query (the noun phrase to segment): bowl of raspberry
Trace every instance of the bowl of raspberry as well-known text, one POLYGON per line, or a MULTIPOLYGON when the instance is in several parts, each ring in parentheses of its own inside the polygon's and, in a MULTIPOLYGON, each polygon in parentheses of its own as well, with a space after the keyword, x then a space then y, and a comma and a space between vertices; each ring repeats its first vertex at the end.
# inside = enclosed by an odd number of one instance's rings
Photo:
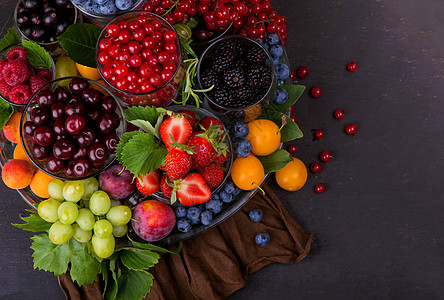
POLYGON ((55 79, 55 64, 51 57, 51 68, 34 68, 29 62, 26 50, 19 44, 14 44, 7 47, 0 52, 0 98, 10 104, 16 107, 24 107, 31 98, 34 93, 49 82, 55 79))
POLYGON ((49 175, 63 180, 84 179, 98 174, 112 164, 116 158, 115 149, 122 135, 126 130, 126 124, 124 120, 122 108, 110 90, 97 82, 89 79, 78 77, 64 77, 46 84, 35 93, 27 105, 22 115, 20 127, 20 138, 26 154, 37 168, 49 175), (68 87, 64 86, 68 80, 68 87))
POLYGON ((242 110, 253 106, 263 101, 268 99, 276 85, 276 78, 273 64, 270 64, 272 57, 262 44, 251 38, 240 36, 227 36, 213 42, 203 53, 200 58, 197 68, 197 79, 201 89, 212 89, 204 93, 206 102, 212 108, 218 111, 242 110))
POLYGON ((123 105, 128 106, 134 105, 164 107, 170 104, 178 95, 180 91, 180 83, 186 75, 182 62, 182 55, 179 37, 173 26, 160 16, 149 12, 137 11, 123 14, 113 19, 103 28, 98 40, 96 48, 96 60, 99 71, 105 82, 112 87, 121 100, 123 105))

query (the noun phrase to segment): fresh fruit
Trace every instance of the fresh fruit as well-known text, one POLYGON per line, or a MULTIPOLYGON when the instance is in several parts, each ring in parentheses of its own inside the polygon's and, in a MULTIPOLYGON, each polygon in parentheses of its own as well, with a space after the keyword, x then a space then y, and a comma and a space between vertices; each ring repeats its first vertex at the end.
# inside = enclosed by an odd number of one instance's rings
POLYGON ((205 131, 194 132, 189 139, 187 145, 192 148, 194 153, 192 156, 193 166, 200 168, 205 166, 209 164, 215 160, 218 155, 222 154, 226 151, 228 146, 224 143, 219 141, 221 134, 221 130, 216 128, 213 130, 209 130, 205 131))
POLYGON ((81 180, 84 186, 84 192, 82 198, 82 200, 89 200, 92 194, 98 190, 99 188, 99 181, 94 177, 89 177, 89 178, 81 180))
POLYGON ((335 119, 336 118, 338 120, 342 120, 345 116, 344 112, 342 111, 344 110, 338 109, 334 112, 335 119))
POLYGON ((214 117, 208 116, 201 120, 200 123, 205 129, 209 129, 211 125, 212 126, 220 126, 220 129, 223 130, 224 130, 224 127, 221 121, 214 117))
POLYGON ((106 192, 99 190, 92 194, 89 201, 89 208, 93 214, 98 216, 103 215, 105 215, 109 210, 111 206, 111 201, 108 194, 106 192))
POLYGON ((86 243, 91 240, 92 235, 92 231, 90 230, 86 231, 80 228, 81 227, 77 224, 72 224, 72 227, 74 231, 73 236, 74 239, 81 243, 86 243))
POLYGON ((269 155, 275 151, 279 147, 281 140, 281 134, 278 126, 272 121, 265 119, 258 119, 248 123, 249 133, 246 139, 251 143, 252 147, 252 153, 256 155, 263 156, 269 155))
POLYGON ((252 150, 252 146, 249 140, 245 139, 241 139, 235 143, 234 151, 238 157, 246 157, 251 154, 252 150))
POLYGON ((83 183, 79 180, 74 180, 76 181, 70 181, 66 182, 63 188, 63 196, 66 201, 73 202, 78 202, 82 197, 84 193, 84 187, 83 183))
POLYGON ((261 210, 256 208, 249 210, 249 218, 254 222, 260 222, 262 220, 263 216, 263 214, 261 210))
POLYGON ((197 124, 199 120, 199 116, 194 112, 189 110, 179 110, 178 113, 180 113, 184 115, 185 117, 189 122, 192 128, 197 124))
POLYGON ((297 75, 300 79, 304 79, 308 77, 310 73, 309 69, 307 67, 303 66, 302 66, 297 69, 297 75))
POLYGON ((51 225, 49 232, 49 238, 51 242, 57 245, 63 244, 64 243, 68 241, 72 237, 74 233, 74 228, 70 225, 64 224, 59 221, 57 221, 51 225))
POLYGON ((106 219, 115 227, 120 226, 127 224, 130 220, 132 215, 131 210, 128 206, 124 205, 117 205, 119 206, 114 206, 110 208, 110 209, 106 215, 106 219))
POLYGON ((63 192, 63 188, 65 184, 64 182, 59 179, 54 179, 50 181, 49 181, 47 185, 47 190, 50 197, 54 199, 59 201, 63 201, 64 199, 63 192))
POLYGON ((259 232, 255 237, 255 243, 259 246, 263 247, 267 245, 269 243, 270 239, 270 237, 268 233, 264 232, 259 232))
POLYGON ((313 173, 318 173, 322 171, 322 168, 320 164, 315 162, 316 163, 312 163, 310 166, 310 171, 313 173))
MULTIPOLYGON (((58 79, 64 77, 77 76, 77 69, 75 63, 72 59, 67 56, 62 56, 57 59, 56 65, 55 63, 56 72, 55 79, 58 79)), ((68 78, 67 80, 59 81, 58 84, 63 87, 65 87, 69 85, 70 80, 68 78)))
POLYGON ((200 216, 200 220, 202 224, 206 226, 210 225, 213 219, 213 214, 212 212, 208 210, 204 210, 201 214, 200 216))
POLYGON ((182 115, 173 115, 162 123, 160 127, 160 132, 161 138, 168 150, 172 149, 175 143, 182 144, 186 144, 192 133, 192 128, 186 117, 182 115))
POLYGON ((254 155, 250 155, 244 158, 237 158, 233 163, 231 171, 231 176, 233 181, 236 186, 243 190, 251 190, 261 185, 265 175, 263 165, 254 155))
POLYGON ((357 63, 353 61, 351 63, 350 61, 347 65, 347 67, 348 71, 353 72, 357 70, 357 63))
POLYGON ((300 159, 293 157, 293 161, 288 163, 285 167, 275 172, 276 181, 280 187, 288 191, 296 191, 302 188, 305 184, 307 180, 307 169, 304 163, 300 159))
POLYGON ((257 104, 250 107, 244 109, 245 116, 243 117, 243 121, 246 122, 250 122, 256 119, 263 113, 261 108, 260 104, 257 104))
POLYGON ((327 151, 323 151, 320 153, 320 157, 321 161, 326 162, 327 162, 331 161, 333 157, 331 153, 332 152, 327 151))
POLYGON ((205 203, 205 208, 210 211, 214 214, 217 214, 221 212, 223 203, 222 202, 222 201, 216 199, 212 199, 205 203))
POLYGON ((34 169, 28 161, 22 160, 13 159, 5 164, 2 170, 2 179, 6 186, 13 189, 22 189, 26 187, 31 183, 34 173, 34 169))
POLYGON ((58 209, 61 204, 61 202, 57 200, 50 198, 48 199, 40 202, 38 206, 38 215, 44 220, 48 222, 53 223, 57 221, 59 219, 58 214, 58 209))
POLYGON ((291 154, 293 154, 297 152, 297 146, 295 145, 290 145, 288 148, 288 152, 291 154))
POLYGON ((112 233, 114 237, 122 237, 126 235, 128 231, 128 227, 127 225, 124 225, 120 226, 113 226, 113 233, 112 233))
POLYGON ((347 124, 345 128, 345 132, 350 135, 352 135, 356 134, 357 130, 357 126, 354 124, 347 124))
POLYGON ((191 230, 192 226, 190 220, 187 218, 181 218, 177 220, 176 226, 178 230, 184 233, 189 232, 191 230))
POLYGON ((80 64, 76 62, 75 65, 77 69, 77 70, 80 74, 82 76, 89 79, 98 81, 101 77, 99 70, 97 68, 93 68, 83 65, 80 64))
POLYGON ((69 225, 75 222, 78 216, 78 208, 76 204, 72 202, 69 202, 65 201, 60 204, 58 208, 58 218, 61 223, 67 225, 69 225))
POLYGON ((201 175, 196 173, 190 173, 182 179, 180 179, 174 182, 174 188, 176 192, 178 198, 181 204, 186 205, 193 205, 203 203, 211 199, 211 191, 207 184, 201 175))
MULTIPOLYGON (((165 169, 168 175, 171 180, 176 180, 181 178, 187 174, 190 170, 192 165, 192 159, 190 154, 186 151, 175 148, 172 148, 168 153, 165 158, 165 169)), ((190 147, 188 151, 192 152, 190 147)))
POLYGON ((159 191, 161 187, 160 186, 161 176, 160 171, 157 169, 139 178, 136 179, 136 185, 138 190, 142 193, 146 195, 150 195, 155 193, 159 191))
POLYGON ((78 211, 78 216, 75 222, 78 224, 81 229, 85 231, 89 231, 93 229, 94 227, 95 222, 95 218, 92 212, 87 208, 83 208, 78 211))
POLYGON ((3 132, 7 140, 13 143, 19 144, 20 140, 20 122, 22 114, 21 112, 14 112, 11 116, 10 118, 5 124, 3 128, 3 132))
POLYGON ((313 98, 317 98, 321 97, 322 93, 322 89, 320 87, 316 86, 314 87, 312 87, 311 92, 310 90, 311 95, 313 98))
POLYGON ((278 105, 283 104, 287 101, 288 97, 288 94, 286 90, 282 88, 279 88, 275 90, 273 98, 273 102, 278 105))
POLYGON ((314 134, 315 138, 319 140, 320 139, 322 139, 325 135, 324 131, 320 129, 316 130, 315 130, 314 134))
POLYGON ((111 223, 107 220, 106 219, 103 219, 96 221, 94 225, 94 234, 101 238, 106 238, 112 235, 113 227, 111 223))
POLYGON ((114 252, 115 246, 115 240, 113 235, 111 235, 105 238, 102 238, 94 234, 91 239, 92 241, 93 248, 96 255, 101 258, 107 258, 111 256, 114 252))
POLYGON ((137 205, 133 211, 132 224, 135 233, 141 238, 146 241, 151 242, 157 241, 167 236, 174 228, 176 219, 173 209, 168 205, 156 200, 145 200, 137 205))
POLYGON ((13 159, 17 159, 24 160, 28 161, 32 166, 34 166, 30 159, 29 158, 26 154, 22 144, 23 143, 19 142, 14 149, 13 155, 13 159))
POLYGON ((315 192, 319 194, 319 193, 323 193, 325 190, 326 189, 324 184, 320 183, 318 184, 316 184, 314 188, 315 192))
POLYGON ((246 138, 249 132, 249 128, 247 123, 241 121, 237 121, 233 126, 232 133, 233 131, 233 137, 236 139, 241 139, 246 138))
POLYGON ((165 197, 170 198, 172 197, 173 187, 173 183, 166 174, 161 177, 160 186, 160 188, 165 197))
POLYGON ((118 164, 115 164, 100 173, 99 177, 100 189, 107 193, 111 198, 119 200, 124 199, 130 196, 134 191, 136 187, 135 183, 133 181, 133 175, 129 171, 124 169, 122 165, 118 164))
POLYGON ((202 168, 197 171, 203 178, 207 184, 211 191, 212 190, 219 186, 223 180, 224 176, 224 172, 221 166, 217 163, 212 163, 202 168))
POLYGON ((57 179, 39 170, 37 170, 33 177, 33 178, 29 185, 32 192, 39 197, 44 198, 49 198, 50 196, 48 192, 48 183, 54 179, 57 179))

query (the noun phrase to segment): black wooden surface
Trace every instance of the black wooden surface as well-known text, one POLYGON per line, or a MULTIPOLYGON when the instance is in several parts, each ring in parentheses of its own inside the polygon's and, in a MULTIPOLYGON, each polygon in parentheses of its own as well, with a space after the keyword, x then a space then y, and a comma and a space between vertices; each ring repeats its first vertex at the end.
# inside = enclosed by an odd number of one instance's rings
MULTIPOLYGON (((231 299, 444 299, 444 257, 442 216, 444 211, 443 171, 444 165, 444 106, 442 95, 444 91, 444 6, 441 0, 339 0, 295 1, 273 0, 273 7, 288 17, 288 40, 287 49, 293 69, 304 64, 311 70, 310 78, 299 82, 309 88, 315 85, 322 86, 324 94, 320 99, 312 99, 306 92, 296 105, 296 114, 306 137, 296 142, 298 149, 297 156, 307 164, 317 160, 321 150, 330 150, 335 157, 317 177, 309 173, 308 182, 301 191, 290 193, 277 188, 273 177, 269 180, 293 216, 307 231, 316 234, 310 255, 303 261, 294 265, 270 265, 250 276, 248 286, 234 294, 231 299), (311 129, 324 129, 327 137, 317 142, 312 141, 311 129), (345 135, 344 128, 347 123, 356 123, 359 131, 354 137, 345 135), (313 192, 313 186, 319 182, 325 183, 328 190, 319 196, 313 192), (346 118, 339 122, 331 114, 337 107, 345 110, 346 118), (345 70, 347 62, 352 60, 358 62, 358 69, 354 74, 345 70)), ((19 212, 27 207, 15 191, 10 190, 1 183, 0 215, 0 299, 64 299, 52 274, 33 270, 29 234, 14 228, 9 223, 19 222, 19 212)), ((13 7, 13 2, 1 1, 0 16, 3 24, 13 7)))

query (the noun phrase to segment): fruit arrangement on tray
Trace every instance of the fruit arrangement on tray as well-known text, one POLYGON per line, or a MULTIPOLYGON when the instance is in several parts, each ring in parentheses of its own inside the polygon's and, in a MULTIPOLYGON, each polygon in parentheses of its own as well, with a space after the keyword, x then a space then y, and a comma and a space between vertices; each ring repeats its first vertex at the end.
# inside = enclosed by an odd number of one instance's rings
MULTIPOLYGON (((178 242, 201 233, 224 221, 238 210, 250 199, 270 173, 286 169, 286 173, 276 177, 280 186, 289 191, 300 190, 307 178, 306 166, 281 147, 285 143, 303 136, 290 111, 305 87, 291 84, 289 67, 285 52, 286 32, 285 17, 278 15, 267 0, 254 1, 190 0, 108 1, 22 0, 14 12, 14 27, 8 30, 0 42, 0 105, 2 179, 8 187, 16 189, 32 208, 24 223, 14 226, 37 233, 32 239, 34 267, 60 275, 70 269, 71 278, 80 285, 91 283, 99 274, 105 283, 104 298, 109 299, 140 299, 148 293, 154 278, 147 270, 157 262, 161 254, 171 252, 160 246, 178 242), (79 17, 100 16, 102 22, 79 23, 79 17), (140 282, 137 288, 129 287, 134 280, 140 282)), ((258 246, 266 246, 270 238, 262 233, 255 238, 258 246)), ((253 222, 261 222, 262 215, 259 209, 250 212, 253 222)), ((180 251, 181 243, 174 252, 180 251)))

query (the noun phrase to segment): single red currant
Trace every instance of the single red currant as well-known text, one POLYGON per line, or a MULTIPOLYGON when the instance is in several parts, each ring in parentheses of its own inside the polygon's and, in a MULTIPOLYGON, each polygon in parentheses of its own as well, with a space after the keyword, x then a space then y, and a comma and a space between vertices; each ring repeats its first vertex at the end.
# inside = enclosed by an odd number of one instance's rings
POLYGON ((349 124, 347 125, 346 125, 345 129, 346 133, 350 135, 354 135, 357 131, 357 126, 354 124, 349 124))
POLYGON ((107 28, 106 31, 109 36, 113 37, 117 37, 119 35, 120 29, 118 25, 114 24, 110 24, 107 28))
POLYGON ((297 150, 297 146, 295 145, 291 145, 288 147, 288 151, 290 154, 294 154, 297 150))
POLYGON ((323 138, 325 133, 324 132, 324 131, 319 129, 315 131, 314 134, 315 138, 320 139, 322 139, 323 138))
POLYGON ((316 184, 316 186, 314 188, 315 192, 319 194, 325 192, 326 188, 325 189, 325 185, 320 183, 321 184, 316 184))
POLYGON ((320 164, 315 162, 316 163, 312 163, 310 166, 310 171, 313 173, 317 173, 321 172, 322 168, 320 164))
POLYGON ((332 152, 326 151, 322 151, 320 155, 320 157, 321 161, 326 162, 327 162, 331 161, 333 157, 331 153, 332 152))
POLYGON ((347 66, 348 71, 353 72, 357 70, 357 63, 352 61, 353 62, 349 62, 347 66))
POLYGON ((304 79, 308 77, 310 73, 309 69, 307 67, 303 66, 297 69, 297 74, 300 79, 304 79))
POLYGON ((293 122, 297 124, 297 120, 298 121, 296 116, 295 115, 291 115, 290 117, 293 122))
POLYGON ((292 71, 291 72, 291 79, 293 82, 296 78, 296 73, 292 71))
POLYGON ((316 86, 314 87, 312 87, 311 92, 312 97, 317 98, 321 97, 322 93, 322 89, 320 87, 316 86))
POLYGON ((337 109, 334 113, 334 115, 337 120, 341 120, 344 119, 345 115, 343 110, 339 109, 337 109))

